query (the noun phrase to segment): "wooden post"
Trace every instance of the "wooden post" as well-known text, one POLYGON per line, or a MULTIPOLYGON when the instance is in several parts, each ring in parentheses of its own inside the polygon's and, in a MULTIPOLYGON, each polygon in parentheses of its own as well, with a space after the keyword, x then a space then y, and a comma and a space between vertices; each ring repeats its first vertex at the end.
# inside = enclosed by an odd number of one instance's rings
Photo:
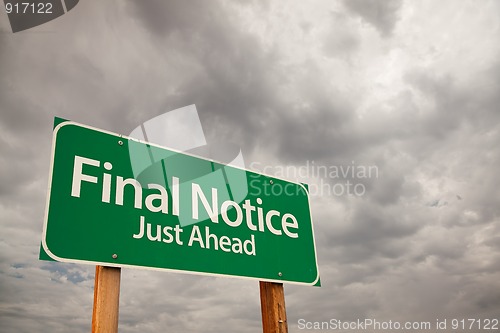
POLYGON ((119 300, 120 284, 121 268, 102 266, 96 266, 94 293, 94 300, 92 322, 92 333, 118 333, 118 328, 119 300))
POLYGON ((285 304, 284 291, 282 283, 264 282, 259 280, 260 288, 261 307, 263 328, 263 333, 288 333, 288 329, 285 304))

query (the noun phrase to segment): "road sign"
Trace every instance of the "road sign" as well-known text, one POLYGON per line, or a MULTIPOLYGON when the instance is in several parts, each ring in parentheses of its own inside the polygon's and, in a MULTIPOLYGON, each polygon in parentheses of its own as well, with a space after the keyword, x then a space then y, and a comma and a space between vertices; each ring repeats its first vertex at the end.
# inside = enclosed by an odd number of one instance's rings
POLYGON ((188 272, 199 274, 223 275, 279 282, 319 285, 319 280, 312 223, 307 190, 304 185, 287 181, 220 163, 65 120, 54 128, 51 166, 46 214, 43 233, 41 259, 45 254, 57 261, 123 267, 137 267, 188 272))

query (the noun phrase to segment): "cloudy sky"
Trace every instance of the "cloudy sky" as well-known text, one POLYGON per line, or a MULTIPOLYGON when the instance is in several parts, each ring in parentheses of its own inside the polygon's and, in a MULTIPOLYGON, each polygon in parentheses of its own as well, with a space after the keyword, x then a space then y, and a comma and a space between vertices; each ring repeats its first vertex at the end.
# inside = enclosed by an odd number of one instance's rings
MULTIPOLYGON (((36 28, 12 34, 6 13, 0 15, 0 332, 89 332, 91 323, 94 267, 38 261, 49 169, 53 116, 57 116, 126 135, 141 123, 164 112, 195 103, 208 140, 225 140, 241 146, 247 167, 276 174, 284 167, 323 166, 331 169, 350 166, 373 167, 378 171, 365 178, 354 175, 306 175, 300 179, 319 186, 311 199, 322 288, 285 285, 289 331, 299 332, 298 319, 309 321, 348 320, 371 318, 381 321, 427 321, 500 317, 500 110, 500 1, 317 0, 311 1, 113 1, 82 0, 70 13, 36 28), (347 182, 358 185, 358 193, 347 192, 347 182)), ((120 332, 259 332, 261 323, 258 281, 123 269, 120 298, 120 332)))

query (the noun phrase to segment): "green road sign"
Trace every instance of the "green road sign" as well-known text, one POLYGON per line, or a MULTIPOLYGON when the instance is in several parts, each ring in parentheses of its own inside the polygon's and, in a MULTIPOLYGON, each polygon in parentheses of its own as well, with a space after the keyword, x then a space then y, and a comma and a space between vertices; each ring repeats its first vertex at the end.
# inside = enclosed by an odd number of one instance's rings
POLYGON ((41 258, 50 258, 57 261, 124 267, 137 267, 188 272, 199 274, 236 276, 270 281, 320 285, 307 189, 302 185, 234 167, 68 121, 60 123, 54 128, 51 166, 47 204, 42 243, 41 258))

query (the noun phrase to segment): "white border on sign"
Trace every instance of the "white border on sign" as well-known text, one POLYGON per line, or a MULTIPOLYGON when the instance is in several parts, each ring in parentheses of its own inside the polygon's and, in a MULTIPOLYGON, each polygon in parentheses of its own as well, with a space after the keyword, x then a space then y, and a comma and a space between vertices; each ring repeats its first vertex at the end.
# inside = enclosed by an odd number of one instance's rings
POLYGON ((314 252, 317 275, 314 281, 310 283, 284 280, 277 280, 265 278, 253 277, 216 273, 210 273, 169 268, 162 268, 138 265, 118 264, 103 262, 74 259, 62 258, 57 256, 50 251, 46 243, 46 237, 52 180, 57 134, 60 129, 65 126, 72 125, 111 135, 118 138, 130 140, 145 144, 159 148, 190 156, 215 163, 224 164, 215 160, 180 151, 122 135, 72 121, 64 121, 53 128, 53 134, 50 166, 45 214, 44 220, 42 240, 42 246, 47 255, 56 261, 70 263, 97 265, 114 267, 137 268, 158 271, 168 271, 172 272, 207 276, 222 277, 226 277, 255 280, 280 283, 285 283, 314 286, 318 281, 320 277, 317 259, 316 247, 311 208, 308 191, 302 183, 295 182, 253 171, 231 165, 232 168, 236 168, 248 172, 264 176, 273 179, 278 179, 283 181, 301 186, 304 190, 307 197, 309 209, 314 252))

